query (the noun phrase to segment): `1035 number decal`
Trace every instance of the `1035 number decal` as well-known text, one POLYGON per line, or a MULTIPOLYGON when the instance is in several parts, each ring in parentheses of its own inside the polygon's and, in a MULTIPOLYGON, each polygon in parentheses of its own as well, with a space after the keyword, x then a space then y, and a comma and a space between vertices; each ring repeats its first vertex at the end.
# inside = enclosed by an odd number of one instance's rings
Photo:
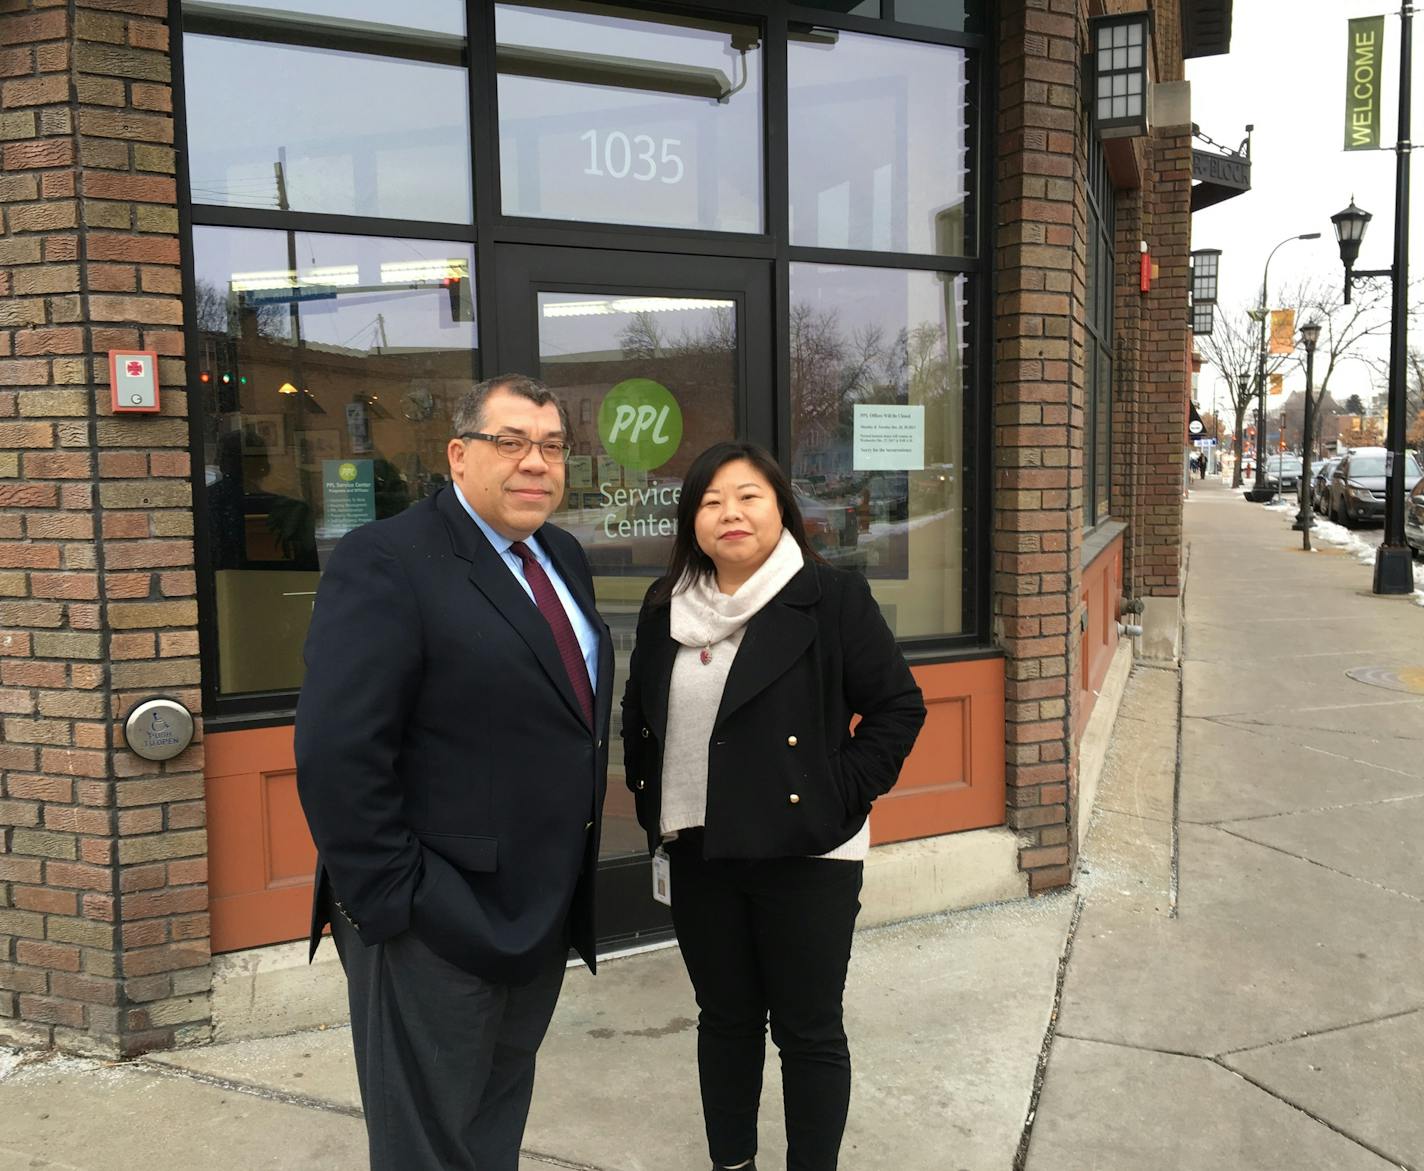
POLYGON ((669 138, 656 139, 646 134, 629 135, 622 131, 612 131, 602 135, 601 148, 599 130, 591 129, 580 136, 580 141, 588 143, 588 165, 583 169, 586 175, 651 182, 656 180, 669 185, 681 182, 685 174, 685 167, 677 148, 681 147, 681 140, 669 138))

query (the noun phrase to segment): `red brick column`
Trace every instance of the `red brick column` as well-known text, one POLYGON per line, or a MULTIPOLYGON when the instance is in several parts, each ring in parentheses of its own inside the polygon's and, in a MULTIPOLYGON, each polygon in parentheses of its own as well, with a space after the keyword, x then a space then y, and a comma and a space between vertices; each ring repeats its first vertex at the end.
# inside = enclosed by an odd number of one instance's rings
POLYGON ((1157 271, 1150 292, 1141 296, 1141 338, 1138 350, 1139 372, 1138 472, 1141 488, 1135 509, 1130 579, 1143 596, 1176 597, 1180 592, 1184 459, 1190 374, 1191 337, 1187 314, 1189 284, 1191 154, 1190 126, 1156 128, 1149 139, 1149 171, 1144 180, 1144 233, 1157 271))
POLYGON ((118 722, 138 697, 165 692, 199 709, 199 671, 171 104, 165 0, 11 0, 1 17, 0 94, 0 571, 0 1038, 107 1053, 133 1053, 207 1032, 209 968, 201 744, 163 766, 143 761, 124 750, 118 722), (113 418, 109 408, 107 350, 133 347, 159 351, 163 416, 113 418))
POLYGON ((1084 200, 1078 65, 1083 39, 1077 0, 1008 0, 1001 8, 996 261, 993 587, 995 640, 1006 652, 1007 824, 1026 837, 1019 862, 1036 892, 1071 880, 1070 789, 1075 771, 1071 753, 1077 665, 1082 493, 1083 388, 1084 200))

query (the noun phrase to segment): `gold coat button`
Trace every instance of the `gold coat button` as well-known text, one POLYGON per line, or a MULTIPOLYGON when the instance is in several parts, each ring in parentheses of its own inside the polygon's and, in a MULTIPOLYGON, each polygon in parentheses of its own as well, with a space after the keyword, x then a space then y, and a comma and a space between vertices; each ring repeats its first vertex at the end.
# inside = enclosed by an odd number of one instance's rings
POLYGON ((787 738, 787 745, 791 747, 796 747, 798 743, 798 738, 794 735, 792 735, 787 738))
POLYGON ((799 803, 800 799, 799 795, 795 793, 791 793, 788 799, 790 804, 794 805, 799 803))

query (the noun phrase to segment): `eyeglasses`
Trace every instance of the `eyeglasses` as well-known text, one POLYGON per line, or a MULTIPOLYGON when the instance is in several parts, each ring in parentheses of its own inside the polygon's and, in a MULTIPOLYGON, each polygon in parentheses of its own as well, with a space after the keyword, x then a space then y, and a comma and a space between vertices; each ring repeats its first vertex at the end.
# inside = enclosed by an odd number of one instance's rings
MULTIPOLYGON (((461 433, 458 437, 463 440, 480 440, 492 443, 500 456, 513 461, 522 461, 536 445, 534 441, 526 437, 509 434, 461 433)), ((561 464, 566 461, 570 450, 569 445, 562 439, 541 440, 537 445, 545 462, 552 464, 561 464)))

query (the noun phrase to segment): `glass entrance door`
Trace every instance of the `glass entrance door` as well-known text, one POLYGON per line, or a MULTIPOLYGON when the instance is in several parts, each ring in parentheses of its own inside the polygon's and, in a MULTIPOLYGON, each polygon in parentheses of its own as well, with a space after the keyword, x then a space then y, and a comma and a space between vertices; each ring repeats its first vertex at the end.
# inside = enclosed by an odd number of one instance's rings
POLYGON ((499 253, 496 370, 532 373, 548 384, 567 405, 573 432, 565 501, 553 520, 579 537, 593 565, 598 605, 615 638, 614 706, 608 794, 604 809, 598 926, 604 942, 617 946, 670 928, 666 909, 651 899, 646 843, 625 784, 618 738, 619 710, 640 602, 651 583, 663 573, 671 551, 683 476, 694 457, 713 442, 745 435, 769 443, 774 412, 770 339, 770 266, 767 262, 511 245, 499 253))

